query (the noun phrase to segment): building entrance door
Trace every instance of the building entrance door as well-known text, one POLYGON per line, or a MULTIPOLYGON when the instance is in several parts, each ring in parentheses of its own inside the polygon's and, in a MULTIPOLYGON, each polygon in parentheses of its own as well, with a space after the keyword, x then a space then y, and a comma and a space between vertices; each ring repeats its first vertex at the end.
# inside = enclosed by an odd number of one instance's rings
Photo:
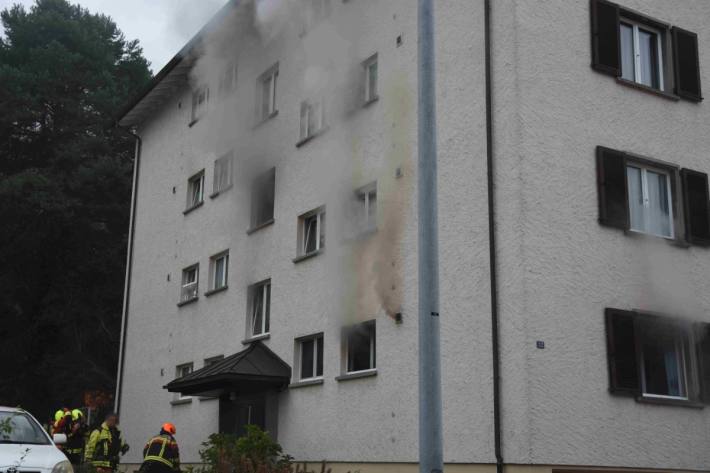
POLYGON ((246 435, 246 425, 255 425, 266 430, 266 401, 265 396, 238 397, 232 400, 227 397, 220 398, 219 416, 220 432, 240 436, 246 435))

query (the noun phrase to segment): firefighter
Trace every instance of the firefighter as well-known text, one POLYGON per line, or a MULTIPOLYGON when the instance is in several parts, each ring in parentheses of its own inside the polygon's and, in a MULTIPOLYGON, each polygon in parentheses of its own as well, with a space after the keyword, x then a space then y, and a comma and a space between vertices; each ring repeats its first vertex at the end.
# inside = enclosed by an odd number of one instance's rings
POLYGON ((52 425, 51 432, 52 435, 59 434, 63 434, 68 435, 70 431, 69 432, 71 421, 71 411, 67 408, 63 408, 55 411, 54 421, 52 425))
POLYGON ((84 419, 84 413, 79 409, 75 409, 71 411, 71 420, 67 442, 64 449, 65 454, 74 467, 74 471, 78 471, 79 467, 82 463, 83 453, 85 442, 85 436, 87 428, 84 419))
POLYGON ((105 418, 104 422, 91 433, 90 438, 85 450, 84 458, 84 462, 90 464, 96 469, 98 473, 112 473, 116 471, 120 460, 118 456, 124 454, 129 450, 129 446, 123 441, 120 431, 117 426, 118 422, 118 416, 114 413, 110 413, 105 418))
POLYGON ((171 423, 164 423, 159 434, 148 441, 143 451, 144 460, 140 468, 141 473, 180 473, 179 449, 174 436, 176 432, 175 426, 171 423))

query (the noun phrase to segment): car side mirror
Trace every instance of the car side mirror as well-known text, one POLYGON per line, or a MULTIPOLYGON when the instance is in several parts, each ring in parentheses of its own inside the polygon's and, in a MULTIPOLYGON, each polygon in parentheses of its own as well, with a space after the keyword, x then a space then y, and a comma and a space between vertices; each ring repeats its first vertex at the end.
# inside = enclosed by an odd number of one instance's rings
POLYGON ((67 438, 66 434, 54 434, 53 437, 53 442, 57 445, 63 445, 67 443, 67 438))

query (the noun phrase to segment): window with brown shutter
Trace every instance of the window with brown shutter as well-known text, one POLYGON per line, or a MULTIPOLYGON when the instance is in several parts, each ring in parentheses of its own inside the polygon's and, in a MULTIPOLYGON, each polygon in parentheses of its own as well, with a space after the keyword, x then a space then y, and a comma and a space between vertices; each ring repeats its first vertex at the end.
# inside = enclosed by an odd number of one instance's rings
POLYGON ((672 30, 674 57, 675 85, 675 92, 679 96, 692 101, 702 101, 699 62, 699 55, 697 34, 674 26, 672 30))
POLYGON ((611 2, 604 0, 591 0, 590 6, 592 30, 592 67, 601 72, 617 77, 621 75, 621 67, 619 45, 619 6, 611 2))
POLYGON ((708 189, 708 175, 704 173, 687 169, 680 170, 683 184, 683 194, 685 214, 687 240, 691 243, 701 245, 710 245, 710 197, 708 189))
POLYGON ((607 346, 610 386, 610 391, 614 393, 631 395, 635 396, 640 394, 639 369, 638 371, 635 325, 635 313, 626 311, 608 308, 605 310, 606 322, 607 346))
POLYGON ((710 324, 704 323, 698 323, 696 326, 696 344, 699 363, 701 400, 706 404, 710 404, 710 324))
POLYGON ((599 221, 604 225, 627 230, 629 226, 629 216, 628 207, 625 153, 598 145, 597 150, 597 173, 599 208, 599 221))

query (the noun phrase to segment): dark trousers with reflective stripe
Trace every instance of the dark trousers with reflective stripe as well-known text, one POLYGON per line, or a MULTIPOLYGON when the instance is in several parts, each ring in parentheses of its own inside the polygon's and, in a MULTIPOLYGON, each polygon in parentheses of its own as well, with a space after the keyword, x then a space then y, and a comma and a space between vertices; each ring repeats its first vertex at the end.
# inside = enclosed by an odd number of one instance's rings
POLYGON ((141 466, 139 471, 142 473, 176 473, 176 470, 163 463, 156 461, 152 461, 144 461, 141 466))

